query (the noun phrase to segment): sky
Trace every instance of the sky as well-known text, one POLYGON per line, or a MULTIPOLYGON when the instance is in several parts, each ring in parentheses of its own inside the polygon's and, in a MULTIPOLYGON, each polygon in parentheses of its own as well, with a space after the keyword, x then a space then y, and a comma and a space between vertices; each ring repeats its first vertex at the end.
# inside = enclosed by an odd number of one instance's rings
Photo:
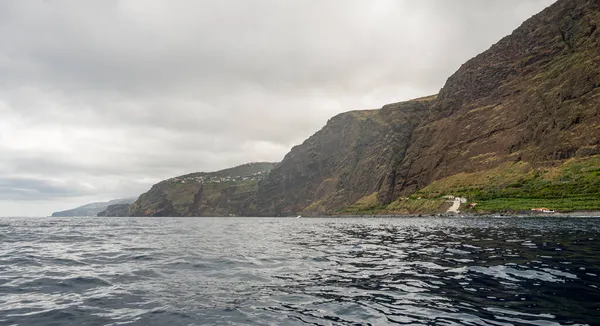
POLYGON ((44 216, 87 203, 140 195, 160 180, 191 172, 212 171, 256 161, 280 161, 291 148, 318 130, 335 114, 355 109, 378 108, 382 105, 437 93, 447 79, 464 62, 493 45, 527 19, 555 1, 551 0, 322 0, 232 0, 214 1, 192 0, 21 0, 0 2, 0 198, 0 216, 44 216))

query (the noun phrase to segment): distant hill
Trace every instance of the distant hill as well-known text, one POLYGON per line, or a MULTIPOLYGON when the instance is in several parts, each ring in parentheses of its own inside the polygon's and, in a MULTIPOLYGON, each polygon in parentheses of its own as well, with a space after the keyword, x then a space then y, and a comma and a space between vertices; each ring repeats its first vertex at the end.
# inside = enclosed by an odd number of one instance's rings
POLYGON ((218 216, 241 215, 246 210, 245 206, 253 197, 259 184, 278 163, 259 162, 246 164, 231 168, 214 172, 201 172, 184 175, 165 180, 155 185, 147 192, 141 195, 129 208, 130 216, 218 216))
POLYGON ((75 208, 63 211, 56 212, 52 213, 52 217, 64 217, 87 216, 97 216, 97 214, 105 210, 108 206, 118 204, 129 204, 133 203, 136 199, 135 197, 129 198, 117 199, 106 202, 97 202, 88 204, 75 208))

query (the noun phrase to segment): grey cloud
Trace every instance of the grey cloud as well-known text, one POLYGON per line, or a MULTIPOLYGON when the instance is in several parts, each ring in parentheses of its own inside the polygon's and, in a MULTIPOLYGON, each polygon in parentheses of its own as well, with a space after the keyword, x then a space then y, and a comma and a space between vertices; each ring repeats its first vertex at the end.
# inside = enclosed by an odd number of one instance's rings
MULTIPOLYGON (((215 93, 221 97, 240 81, 263 85, 275 90, 335 83, 342 88, 379 85, 383 81, 405 81, 427 85, 432 77, 425 73, 431 67, 439 67, 433 62, 420 62, 419 58, 424 54, 444 51, 441 47, 456 42, 454 51, 447 51, 433 59, 444 61, 447 55, 475 54, 516 26, 514 11, 519 2, 513 0, 500 2, 464 0, 455 2, 427 1, 417 3, 378 1, 387 6, 382 13, 370 10, 371 2, 359 1, 295 2, 268 1, 230 2, 176 1, 167 3, 126 1, 90 1, 83 3, 64 1, 56 3, 22 1, 6 5, 3 11, 15 14, 7 18, 12 28, 3 28, 4 47, 13 49, 8 53, 24 58, 31 73, 53 85, 57 82, 77 90, 91 85, 96 89, 121 89, 151 92, 157 87, 174 90, 191 85, 200 86, 193 91, 205 96, 215 93), (439 26, 456 33, 449 36, 439 26), (37 3, 36 10, 30 10, 30 3, 37 3), (493 29, 480 27, 490 24, 495 25, 493 29)), ((448 75, 455 67, 451 66, 439 72, 448 75)))
POLYGON ((68 183, 30 178, 0 178, 0 200, 37 200, 77 196, 91 194, 91 191, 83 185, 75 183, 68 183))
POLYGON ((549 0, 434 0, 412 1, 377 0, 373 1, 345 0, 310 1, 244 0, 215 1, 161 0, 53 0, 0 1, 0 158, 0 178, 19 178, 40 180, 41 196, 24 195, 21 190, 4 190, 4 199, 45 198, 55 179, 69 185, 63 196, 88 195, 87 189, 74 186, 80 181, 104 199, 113 194, 142 191, 153 182, 181 173, 218 169, 250 161, 279 161, 289 149, 320 128, 332 115, 351 109, 376 108, 385 104, 437 92, 449 76, 466 60, 487 48, 517 27, 525 19, 553 2, 549 0))

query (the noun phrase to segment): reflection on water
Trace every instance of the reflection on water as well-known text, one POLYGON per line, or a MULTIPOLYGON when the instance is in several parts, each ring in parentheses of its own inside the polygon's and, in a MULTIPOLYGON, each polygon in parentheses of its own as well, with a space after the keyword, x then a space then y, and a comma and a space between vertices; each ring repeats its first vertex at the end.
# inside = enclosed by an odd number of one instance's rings
POLYGON ((600 325, 600 219, 222 219, 95 218, 55 219, 14 219, 0 219, 0 324, 29 325, 128 325, 279 324, 294 325, 384 325, 388 324, 431 325, 600 325))

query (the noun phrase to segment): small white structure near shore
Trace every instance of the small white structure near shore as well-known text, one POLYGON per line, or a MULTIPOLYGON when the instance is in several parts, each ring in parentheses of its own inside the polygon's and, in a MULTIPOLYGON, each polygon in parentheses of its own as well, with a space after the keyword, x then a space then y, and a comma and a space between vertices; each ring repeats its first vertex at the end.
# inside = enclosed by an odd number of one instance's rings
POLYGON ((555 213, 555 210, 552 210, 545 207, 540 207, 542 208, 532 208, 531 211, 533 211, 545 213, 555 213))
POLYGON ((459 213, 459 209, 461 204, 463 204, 467 202, 467 199, 463 197, 445 196, 448 197, 453 197, 452 204, 452 205, 447 211, 447 213, 459 213))

